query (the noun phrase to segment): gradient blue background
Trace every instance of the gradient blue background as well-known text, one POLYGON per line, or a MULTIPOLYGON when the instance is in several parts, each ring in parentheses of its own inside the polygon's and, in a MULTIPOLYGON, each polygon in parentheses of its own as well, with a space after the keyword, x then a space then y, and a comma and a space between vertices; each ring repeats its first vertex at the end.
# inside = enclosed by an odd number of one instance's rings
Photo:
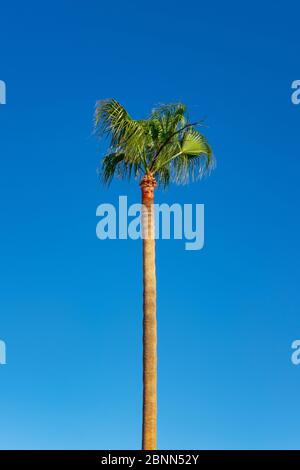
POLYGON ((6 340, 8 365, 0 367, 0 448, 99 448, 140 448, 141 422, 141 245, 133 241, 99 241, 95 234, 97 205, 103 202, 117 202, 118 194, 127 194, 131 203, 140 201, 138 183, 114 182, 108 190, 97 183, 96 168, 105 147, 92 137, 92 119, 95 100, 115 96, 136 118, 145 117, 154 104, 181 100, 188 104, 192 120, 207 116, 207 133, 219 162, 214 174, 201 183, 157 192, 157 202, 204 203, 206 212, 205 248, 198 252, 186 252, 182 241, 158 241, 157 252, 159 363, 159 448, 179 449, 218 448, 300 448, 300 367, 291 365, 291 342, 300 337, 299 257, 300 146, 299 137, 300 107, 291 104, 291 82, 300 78, 299 55, 299 2, 277 2, 176 2, 168 1, 136 2, 57 1, 0 2, 0 78, 7 82, 7 106, 0 106, 0 316, 0 339, 6 340))

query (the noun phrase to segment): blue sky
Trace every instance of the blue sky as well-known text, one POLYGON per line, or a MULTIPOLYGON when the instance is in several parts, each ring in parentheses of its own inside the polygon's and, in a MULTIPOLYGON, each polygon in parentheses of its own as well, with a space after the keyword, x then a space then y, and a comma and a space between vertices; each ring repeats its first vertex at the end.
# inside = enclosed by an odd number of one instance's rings
POLYGON ((66 448, 135 449, 140 447, 141 424, 141 245, 134 241, 101 241, 96 238, 96 207, 103 202, 116 202, 119 195, 128 195, 130 203, 140 201, 138 183, 114 182, 108 190, 99 185, 95 171, 104 148, 91 134, 95 100, 114 96, 137 118, 144 117, 156 103, 182 101, 188 105, 192 120, 206 116, 208 127, 206 134, 213 146, 218 163, 216 171, 203 182, 156 192, 157 202, 205 203, 205 248, 199 252, 186 252, 182 241, 158 241, 157 248, 158 304, 159 399, 158 444, 160 449, 300 448, 299 408, 300 368, 291 364, 291 341, 300 338, 299 258, 300 145, 299 136, 300 106, 291 105, 291 81, 300 79, 299 54, 299 5, 295 2, 194 2, 180 5, 170 1, 136 2, 60 1, 1 2, 1 41, 0 79, 7 83, 7 106, 0 106, 0 215, 0 338, 7 343, 7 366, 0 366, 0 448, 66 448))

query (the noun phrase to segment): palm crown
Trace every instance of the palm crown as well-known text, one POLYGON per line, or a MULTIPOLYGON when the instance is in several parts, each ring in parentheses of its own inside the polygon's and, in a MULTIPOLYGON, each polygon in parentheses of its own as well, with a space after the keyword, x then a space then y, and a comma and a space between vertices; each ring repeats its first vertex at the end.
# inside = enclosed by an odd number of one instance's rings
POLYGON ((110 183, 113 177, 117 176, 121 178, 151 174, 161 186, 166 186, 172 181, 179 183, 184 183, 191 179, 199 179, 213 168, 214 160, 211 148, 206 139, 196 128, 201 122, 190 123, 186 115, 186 106, 182 103, 162 105, 153 109, 148 119, 142 120, 133 120, 123 106, 113 98, 97 102, 95 116, 95 130, 98 135, 110 137, 109 152, 103 157, 100 173, 104 182, 110 183))

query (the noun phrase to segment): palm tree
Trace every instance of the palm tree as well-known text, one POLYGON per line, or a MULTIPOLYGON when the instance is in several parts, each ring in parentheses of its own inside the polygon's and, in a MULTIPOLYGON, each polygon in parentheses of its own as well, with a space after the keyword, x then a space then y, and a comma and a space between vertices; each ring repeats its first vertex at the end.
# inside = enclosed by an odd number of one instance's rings
POLYGON ((165 188, 170 182, 184 183, 191 179, 198 179, 211 170, 214 162, 211 149, 205 137, 195 128, 202 123, 198 122, 190 123, 186 115, 186 106, 182 103, 161 105, 153 110, 148 118, 144 120, 133 120, 121 104, 113 98, 97 102, 95 116, 95 131, 101 137, 106 136, 110 138, 109 150, 103 158, 100 170, 100 174, 104 183, 110 183, 114 176, 122 178, 133 176, 140 179, 142 199, 143 253, 143 417, 142 448, 146 450, 156 449, 157 393, 157 344, 156 321, 156 289, 155 256, 154 221, 153 213, 154 191, 158 184, 165 188))

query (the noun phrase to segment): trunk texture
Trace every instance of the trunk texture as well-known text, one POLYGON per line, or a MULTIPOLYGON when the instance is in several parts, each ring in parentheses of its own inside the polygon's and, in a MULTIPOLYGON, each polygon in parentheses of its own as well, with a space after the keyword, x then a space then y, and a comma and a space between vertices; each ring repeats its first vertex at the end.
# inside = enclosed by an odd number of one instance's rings
POLYGON ((142 202, 143 206, 142 215, 143 245, 143 415, 142 450, 152 450, 156 449, 156 432, 157 410, 157 343, 156 320, 156 284, 155 261, 154 217, 153 213, 154 193, 156 182, 152 175, 146 175, 140 184, 142 192, 142 202))

